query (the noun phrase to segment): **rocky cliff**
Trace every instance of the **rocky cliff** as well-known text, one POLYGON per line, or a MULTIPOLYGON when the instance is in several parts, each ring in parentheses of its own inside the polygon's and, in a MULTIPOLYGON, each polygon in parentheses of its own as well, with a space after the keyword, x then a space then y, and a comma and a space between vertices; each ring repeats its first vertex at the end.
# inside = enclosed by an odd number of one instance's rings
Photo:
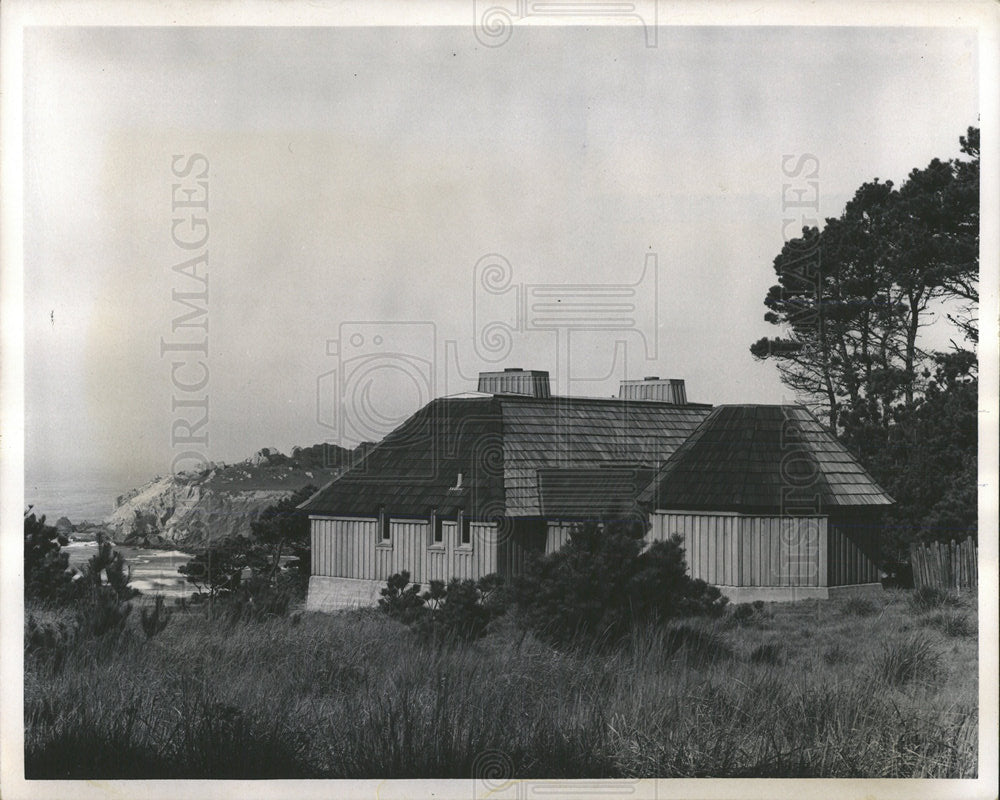
POLYGON ((201 472, 158 477, 118 498, 115 511, 102 522, 113 541, 120 543, 178 547, 198 547, 209 541, 217 541, 235 535, 251 535, 250 525, 265 509, 279 500, 308 485, 320 487, 337 477, 352 461, 355 453, 332 445, 317 445, 310 448, 295 448, 289 457, 266 447, 245 461, 233 465, 216 464, 201 472))

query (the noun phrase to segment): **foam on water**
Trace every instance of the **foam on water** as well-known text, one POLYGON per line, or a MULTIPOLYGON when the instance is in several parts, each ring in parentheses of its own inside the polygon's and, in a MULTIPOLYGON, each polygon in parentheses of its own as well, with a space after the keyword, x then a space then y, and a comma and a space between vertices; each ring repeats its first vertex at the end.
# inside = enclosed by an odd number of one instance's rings
MULTIPOLYGON (((123 546, 117 546, 116 550, 120 551, 131 569, 132 575, 131 585, 146 595, 161 594, 168 598, 187 596, 197 590, 177 572, 177 568, 190 560, 191 556, 180 551, 172 550, 161 550, 123 546)), ((72 542, 62 549, 69 554, 70 567, 79 567, 86 563, 96 552, 96 542, 72 542)))

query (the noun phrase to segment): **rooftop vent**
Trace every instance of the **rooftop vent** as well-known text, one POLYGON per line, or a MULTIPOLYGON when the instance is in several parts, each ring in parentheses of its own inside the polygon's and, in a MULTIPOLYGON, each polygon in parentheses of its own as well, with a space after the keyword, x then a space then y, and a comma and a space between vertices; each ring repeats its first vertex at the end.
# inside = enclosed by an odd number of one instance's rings
POLYGON ((687 404, 685 384, 684 379, 661 379, 657 376, 649 376, 641 380, 627 380, 620 382, 619 399, 656 401, 674 404, 687 404))
POLYGON ((498 372, 480 372, 478 382, 478 392, 494 394, 514 394, 542 398, 550 397, 549 375, 547 371, 529 370, 524 370, 517 368, 508 368, 498 372))

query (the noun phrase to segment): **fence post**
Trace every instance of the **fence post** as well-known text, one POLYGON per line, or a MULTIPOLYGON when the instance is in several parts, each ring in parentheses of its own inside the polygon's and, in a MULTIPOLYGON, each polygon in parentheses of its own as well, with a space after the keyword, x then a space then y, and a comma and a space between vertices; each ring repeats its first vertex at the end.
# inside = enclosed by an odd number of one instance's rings
POLYGON ((951 541, 947 543, 932 542, 922 545, 916 543, 910 544, 910 562, 912 567, 915 589, 930 586, 961 592, 966 591, 976 592, 978 587, 978 547, 971 536, 960 542, 951 541))

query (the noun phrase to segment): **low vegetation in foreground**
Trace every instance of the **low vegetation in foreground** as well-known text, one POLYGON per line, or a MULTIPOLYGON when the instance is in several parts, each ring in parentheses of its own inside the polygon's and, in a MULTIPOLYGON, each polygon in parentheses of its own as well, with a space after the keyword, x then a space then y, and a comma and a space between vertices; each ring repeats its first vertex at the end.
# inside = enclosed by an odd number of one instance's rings
POLYGON ((25 753, 28 778, 472 777, 485 754, 512 777, 769 777, 970 777, 976 774, 978 716, 975 599, 892 589, 878 599, 734 606, 719 616, 699 616, 637 626, 612 647, 590 645, 591 638, 556 643, 502 615, 474 640, 428 637, 375 608, 338 614, 236 615, 208 605, 174 613, 169 624, 152 635, 133 614, 120 635, 63 637, 71 612, 29 606, 25 682, 25 753))
POLYGON ((213 555, 195 558, 182 570, 200 589, 198 600, 167 608, 160 598, 136 597, 124 559, 105 541, 83 569, 69 572, 59 533, 29 512, 25 516, 25 766, 28 779, 377 777, 510 778, 665 777, 973 777, 977 751, 977 610, 974 598, 932 590, 891 590, 876 599, 729 606, 716 589, 687 576, 679 540, 643 547, 641 526, 611 519, 575 530, 561 551, 539 558, 509 586, 495 577, 414 587, 404 572, 388 579, 379 608, 327 615, 295 611, 308 554, 299 547, 301 521, 278 507, 260 522, 257 544, 236 541, 213 555))

